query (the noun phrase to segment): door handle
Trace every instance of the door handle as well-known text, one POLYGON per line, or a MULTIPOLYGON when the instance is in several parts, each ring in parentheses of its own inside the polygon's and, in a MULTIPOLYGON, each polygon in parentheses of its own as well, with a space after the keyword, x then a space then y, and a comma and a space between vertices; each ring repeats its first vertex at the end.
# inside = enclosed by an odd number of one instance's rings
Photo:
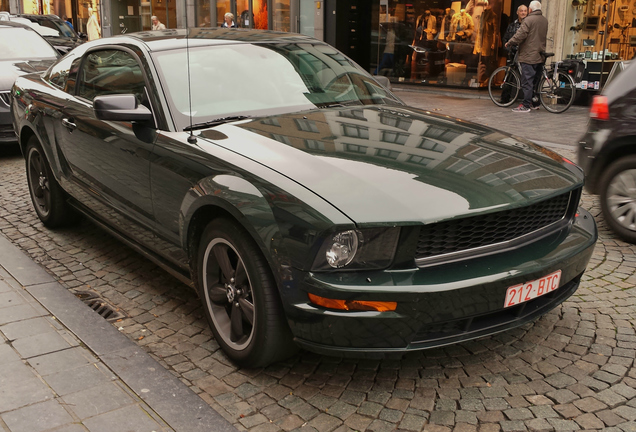
POLYGON ((62 117, 61 121, 63 125, 64 126, 72 132, 77 127, 75 123, 72 122, 73 119, 63 118, 62 117))

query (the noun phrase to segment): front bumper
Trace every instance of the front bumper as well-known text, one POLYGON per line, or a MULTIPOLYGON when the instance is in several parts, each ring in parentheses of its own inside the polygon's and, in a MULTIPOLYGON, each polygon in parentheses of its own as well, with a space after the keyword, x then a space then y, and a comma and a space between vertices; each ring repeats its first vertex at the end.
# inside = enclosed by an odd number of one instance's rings
POLYGON ((291 281, 283 286, 282 297, 288 320, 297 343, 308 350, 324 354, 363 355, 410 351, 447 345, 496 333, 522 325, 546 313, 564 301, 575 292, 592 253, 597 237, 596 226, 592 216, 586 210, 580 209, 573 225, 560 232, 510 252, 421 269, 393 271, 337 273, 310 273, 295 271, 291 281), (503 308, 507 287, 541 278, 557 270, 562 270, 560 287, 551 293, 510 308, 503 308), (397 310, 390 312, 357 312, 330 310, 313 305, 308 301, 307 292, 329 298, 398 302, 397 310))

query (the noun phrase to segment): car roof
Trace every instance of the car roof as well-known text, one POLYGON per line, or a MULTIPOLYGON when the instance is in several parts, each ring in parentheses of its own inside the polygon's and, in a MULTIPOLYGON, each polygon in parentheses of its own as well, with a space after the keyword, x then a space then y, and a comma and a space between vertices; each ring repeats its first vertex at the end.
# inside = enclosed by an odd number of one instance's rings
POLYGON ((187 29, 174 29, 137 32, 100 40, 106 43, 109 39, 111 43, 123 43, 127 41, 136 40, 142 42, 152 51, 160 51, 185 47, 186 45, 193 47, 232 43, 323 43, 313 38, 300 34, 262 30, 226 28, 191 28, 187 29))
POLYGON ((20 23, 22 22, 11 21, 1 20, 0 23, 0 27, 14 27, 28 29, 34 31, 31 27, 26 24, 20 23))
POLYGON ((64 22, 56 15, 46 15, 24 14, 18 14, 15 16, 22 18, 27 19, 31 21, 51 21, 64 22))

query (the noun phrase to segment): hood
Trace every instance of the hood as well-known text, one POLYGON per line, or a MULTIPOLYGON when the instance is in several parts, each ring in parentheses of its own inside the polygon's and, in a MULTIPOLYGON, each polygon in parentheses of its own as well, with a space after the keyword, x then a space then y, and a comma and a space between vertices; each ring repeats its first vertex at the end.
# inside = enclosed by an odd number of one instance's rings
POLYGON ((25 61, 21 60, 0 61, 0 91, 5 91, 10 90, 17 77, 23 75, 30 73, 46 71, 50 65, 54 63, 57 59, 52 59, 48 60, 25 61))
POLYGON ((553 152, 528 141, 476 124, 411 108, 376 106, 367 107, 333 108, 261 118, 216 127, 214 131, 203 131, 201 137, 209 136, 213 142, 261 163, 304 186, 329 202, 358 224, 396 224, 429 223, 451 218, 523 206, 582 186, 583 175, 580 169, 553 152), (219 132, 229 138, 213 139, 219 132))

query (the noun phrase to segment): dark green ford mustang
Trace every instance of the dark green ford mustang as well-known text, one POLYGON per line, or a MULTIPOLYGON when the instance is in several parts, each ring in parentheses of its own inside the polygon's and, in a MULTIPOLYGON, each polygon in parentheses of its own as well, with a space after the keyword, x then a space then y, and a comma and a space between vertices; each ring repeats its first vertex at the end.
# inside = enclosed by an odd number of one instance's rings
POLYGON ((582 171, 562 157, 534 144, 489 128, 407 107, 351 61, 326 44, 299 35, 225 29, 193 29, 131 34, 87 43, 68 54, 44 74, 19 77, 12 91, 12 118, 22 146, 33 204, 43 224, 53 228, 68 222, 70 213, 78 210, 197 289, 217 341, 234 361, 243 365, 262 366, 290 354, 299 346, 316 352, 352 355, 377 355, 440 346, 499 332, 529 322, 560 304, 577 289, 598 235, 592 216, 578 206, 583 182, 582 171))

